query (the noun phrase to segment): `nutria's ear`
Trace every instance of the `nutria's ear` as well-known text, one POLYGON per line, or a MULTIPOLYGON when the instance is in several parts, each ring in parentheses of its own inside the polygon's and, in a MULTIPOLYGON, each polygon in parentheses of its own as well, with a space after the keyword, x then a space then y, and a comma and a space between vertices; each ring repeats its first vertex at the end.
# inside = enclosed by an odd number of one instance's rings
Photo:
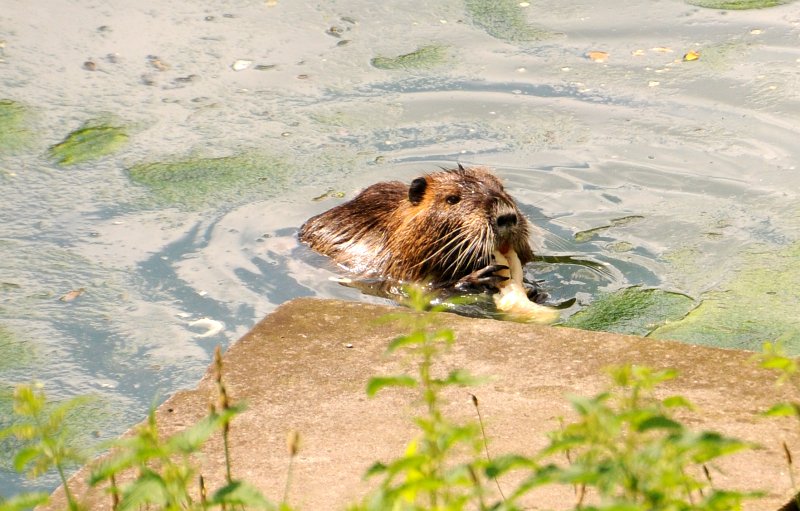
POLYGON ((459 161, 458 165, 458 169, 461 171, 465 171, 465 169, 461 163, 459 161))
POLYGON ((424 177, 420 177, 413 180, 409 188, 408 195, 409 200, 413 205, 419 204, 422 200, 424 196, 427 186, 427 182, 424 177))

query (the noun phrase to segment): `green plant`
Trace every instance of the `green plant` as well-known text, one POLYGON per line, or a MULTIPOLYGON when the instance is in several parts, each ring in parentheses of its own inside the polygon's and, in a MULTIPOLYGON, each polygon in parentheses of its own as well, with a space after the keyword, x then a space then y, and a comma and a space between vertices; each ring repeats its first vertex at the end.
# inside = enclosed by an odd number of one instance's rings
POLYGON ((422 313, 431 299, 414 290, 409 293, 411 306, 418 312, 398 316, 409 326, 410 333, 394 339, 388 346, 389 354, 402 349, 416 364, 416 373, 371 378, 366 391, 372 396, 385 387, 415 388, 426 412, 414 419, 420 432, 409 444, 404 454, 391 462, 373 464, 367 476, 383 475, 379 488, 357 510, 515 510, 523 508, 523 499, 535 498, 532 492, 546 485, 573 485, 577 499, 573 509, 607 511, 708 511, 741 509, 741 502, 750 495, 714 488, 707 465, 725 455, 747 448, 747 444, 714 432, 694 432, 685 427, 674 415, 675 409, 691 409, 691 404, 682 395, 656 399, 655 390, 658 385, 677 376, 673 370, 654 371, 646 367, 628 365, 608 369, 612 380, 607 390, 590 398, 574 396, 570 398, 578 419, 549 434, 550 444, 532 457, 510 454, 490 459, 477 400, 472 396, 480 423, 457 424, 442 414, 442 391, 451 386, 472 385, 477 381, 461 369, 436 378, 437 359, 455 340, 453 330, 435 328, 436 315, 422 313), (523 481, 510 492, 503 493, 497 478, 511 471, 522 471, 523 481), (497 482, 499 499, 489 492, 489 480, 497 482), (553 459, 566 459, 567 463, 557 464, 553 459), (586 502, 591 493, 592 505, 586 502))
POLYGON ((480 430, 475 423, 459 424, 446 417, 442 410, 442 391, 448 387, 471 385, 477 381, 463 370, 454 370, 444 376, 436 365, 437 357, 455 341, 453 330, 436 328, 436 312, 443 310, 439 307, 430 308, 431 299, 417 288, 408 289, 409 304, 416 312, 392 315, 390 319, 401 320, 411 332, 396 338, 388 345, 388 354, 403 350, 417 363, 415 373, 370 378, 366 393, 371 397, 386 387, 405 387, 415 389, 425 412, 413 419, 419 430, 417 437, 410 441, 403 455, 387 463, 376 462, 367 472, 367 476, 384 476, 378 488, 363 504, 351 509, 366 510, 459 510, 467 508, 490 509, 485 502, 486 488, 481 474, 486 463, 479 455, 483 446, 480 430), (427 308, 431 313, 422 313, 427 308))
POLYGON ((220 350, 216 349, 214 365, 218 397, 218 405, 212 406, 208 415, 195 425, 168 438, 163 438, 159 432, 154 410, 151 411, 146 422, 138 427, 134 436, 116 441, 114 453, 93 468, 89 482, 93 486, 108 481, 113 501, 113 509, 121 511, 137 510, 144 506, 167 511, 179 511, 217 508, 224 509, 231 506, 265 509, 276 509, 257 489, 245 482, 233 479, 228 446, 228 437, 231 420, 245 409, 243 405, 232 405, 222 380, 222 362, 220 350), (198 475, 192 458, 215 431, 222 431, 226 468, 226 484, 208 497, 203 477, 198 475), (134 470, 135 480, 122 486, 117 485, 117 481, 123 472, 134 470), (191 490, 196 477, 199 482, 199 496, 194 496, 191 490))
POLYGON ((39 505, 46 504, 49 500, 49 494, 37 492, 35 493, 25 493, 13 496, 12 498, 6 500, 0 499, 0 511, 27 511, 39 505))
MULTIPOLYGON (((782 342, 764 342, 762 353, 755 357, 762 367, 778 372, 777 384, 782 385, 788 383, 792 385, 796 390, 800 390, 800 370, 797 359, 786 355, 782 342)), ((770 417, 783 417, 787 416, 794 417, 800 422, 800 402, 794 401, 776 403, 763 414, 770 417)), ((796 505, 800 508, 800 498, 794 474, 793 459, 791 452, 787 444, 783 442, 783 448, 790 478, 790 483, 795 494, 794 499, 796 505)))
POLYGON ((550 434, 550 443, 534 460, 513 456, 497 459, 489 469, 489 475, 499 475, 512 468, 526 468, 531 474, 509 497, 510 507, 523 495, 545 484, 568 484, 576 487, 575 509, 642 511, 738 510, 746 494, 714 488, 706 464, 720 457, 749 447, 744 443, 713 432, 693 432, 680 423, 671 412, 677 408, 691 408, 690 403, 680 395, 657 400, 653 392, 657 385, 676 376, 673 370, 655 371, 645 367, 627 365, 609 369, 613 386, 591 398, 572 396, 570 400, 579 419, 550 434), (556 454, 569 460, 566 466, 548 462, 556 454), (586 494, 595 494, 597 503, 590 506, 585 503, 586 494))
MULTIPOLYGON (((14 457, 14 467, 18 472, 27 471, 28 477, 35 478, 53 469, 56 470, 63 485, 69 509, 76 510, 81 508, 67 485, 66 470, 69 466, 80 464, 85 461, 85 456, 74 446, 70 445, 68 431, 65 425, 65 419, 70 411, 89 400, 84 397, 75 398, 53 407, 48 404, 43 390, 34 385, 26 384, 16 386, 13 396, 13 409, 16 419, 9 427, 0 430, 0 439, 11 436, 15 437, 23 444, 14 457)), ((48 500, 46 495, 35 493, 20 495, 13 499, 0 503, 1 509, 24 509, 33 502, 40 504, 48 500)))

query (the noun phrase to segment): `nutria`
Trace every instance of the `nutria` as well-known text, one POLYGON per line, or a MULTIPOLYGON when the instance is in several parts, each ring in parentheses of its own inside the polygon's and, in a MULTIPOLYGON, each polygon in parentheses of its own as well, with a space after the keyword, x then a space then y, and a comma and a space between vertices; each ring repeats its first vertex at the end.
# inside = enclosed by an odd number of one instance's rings
POLYGON ((439 171, 416 178, 408 185, 397 181, 378 183, 370 186, 353 199, 308 220, 301 228, 299 238, 314 250, 329 257, 348 270, 360 276, 404 282, 425 282, 437 288, 451 287, 461 291, 497 291, 498 284, 508 278, 496 273, 508 267, 492 262, 495 250, 506 253, 513 249, 523 265, 532 260, 533 254, 529 241, 529 224, 498 178, 484 167, 465 168, 460 165, 455 169, 439 171))

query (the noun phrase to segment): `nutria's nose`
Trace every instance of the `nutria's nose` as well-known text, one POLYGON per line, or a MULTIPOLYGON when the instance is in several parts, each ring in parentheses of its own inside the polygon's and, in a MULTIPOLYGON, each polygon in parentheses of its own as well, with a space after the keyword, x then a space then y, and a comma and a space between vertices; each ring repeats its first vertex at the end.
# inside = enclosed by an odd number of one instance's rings
POLYGON ((518 220, 516 213, 506 213, 508 214, 503 214, 497 217, 497 220, 496 220, 498 228, 509 228, 513 227, 517 224, 518 220))

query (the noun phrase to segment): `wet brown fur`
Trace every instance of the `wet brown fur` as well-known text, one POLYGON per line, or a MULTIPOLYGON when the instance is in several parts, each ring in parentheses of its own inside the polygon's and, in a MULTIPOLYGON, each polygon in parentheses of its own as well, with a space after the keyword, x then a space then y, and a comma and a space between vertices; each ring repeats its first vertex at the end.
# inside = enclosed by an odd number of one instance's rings
POLYGON ((402 281, 423 281, 439 285, 455 282, 491 264, 493 251, 498 248, 514 248, 524 265, 534 257, 529 242, 529 225, 514 201, 505 191, 499 179, 483 167, 454 169, 428 174, 408 185, 397 181, 378 183, 367 188, 352 200, 308 220, 301 228, 300 240, 356 274, 402 281), (517 223, 505 229, 498 227, 497 215, 516 214, 517 223))

